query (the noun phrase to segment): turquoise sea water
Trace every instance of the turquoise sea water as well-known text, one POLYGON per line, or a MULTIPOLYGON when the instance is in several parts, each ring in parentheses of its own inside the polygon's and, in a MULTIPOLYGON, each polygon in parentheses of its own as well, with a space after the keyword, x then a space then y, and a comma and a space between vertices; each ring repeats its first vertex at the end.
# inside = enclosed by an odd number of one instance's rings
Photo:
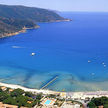
POLYGON ((64 89, 66 91, 87 91, 104 90, 108 90, 108 85, 107 87, 108 81, 108 13, 81 13, 75 12, 77 13, 62 13, 61 15, 67 18, 70 18, 74 20, 70 22, 41 23, 39 23, 40 27, 39 29, 28 30, 27 32, 11 37, 0 39, 0 81, 7 83, 18 84, 27 87, 40 89, 46 84, 54 78, 57 77, 55 81, 45 88, 46 89, 61 91, 64 89), (31 56, 32 51, 36 53, 36 56, 31 56))

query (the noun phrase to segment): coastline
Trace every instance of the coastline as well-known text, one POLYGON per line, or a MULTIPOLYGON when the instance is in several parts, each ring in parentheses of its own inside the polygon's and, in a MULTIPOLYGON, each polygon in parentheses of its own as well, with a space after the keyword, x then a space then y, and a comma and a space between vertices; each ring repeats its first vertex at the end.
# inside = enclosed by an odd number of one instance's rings
POLYGON ((98 98, 103 96, 108 97, 108 91, 92 91, 78 92, 61 92, 53 91, 45 89, 39 89, 41 90, 37 89, 33 89, 24 87, 19 85, 9 84, 4 83, 0 82, 0 86, 9 88, 14 89, 19 89, 17 88, 24 90, 26 92, 32 92, 34 94, 42 93, 47 95, 52 94, 56 95, 59 94, 61 94, 59 95, 63 98, 77 100, 81 99, 84 100, 88 98, 92 99, 94 96, 94 98, 98 98))
POLYGON ((48 22, 69 22, 73 20, 71 19, 65 19, 63 20, 62 20, 50 21, 48 22))
MULTIPOLYGON (((17 35, 21 33, 25 33, 27 30, 32 29, 37 29, 41 27, 37 25, 38 26, 36 26, 32 28, 28 28, 24 27, 22 30, 12 33, 4 33, 0 38, 4 38, 13 36, 17 35)), ((70 19, 67 19, 63 20, 59 20, 47 22, 44 23, 48 23, 59 22, 68 22, 73 20, 70 19)), ((43 23, 43 22, 42 21, 42 23, 43 23)))
POLYGON ((50 94, 55 94, 59 92, 43 89, 39 89, 41 90, 28 88, 18 85, 13 84, 9 84, 0 82, 0 86, 2 86, 13 89, 18 89, 18 88, 23 90, 27 92, 37 93, 50 94))
POLYGON ((27 27, 22 28, 22 30, 12 33, 4 33, 0 38, 4 38, 12 36, 17 35, 21 33, 25 33, 27 30, 32 29, 37 29, 41 27, 37 25, 37 26, 30 28, 25 28, 27 27))
POLYGON ((55 20, 57 21, 54 20, 46 22, 36 22, 39 23, 48 23, 61 22, 69 22, 73 20, 71 19, 66 19, 62 20, 55 20))
MULTIPOLYGON (((2 36, 0 38, 4 38, 13 36, 17 35, 21 33, 25 33, 27 31, 25 30, 33 29, 37 29, 41 27, 37 25, 37 26, 30 28, 25 28, 27 27, 22 28, 22 30, 16 32, 10 33, 6 33, 2 34, 2 36)), ((73 20, 69 19, 63 19, 65 20, 59 20, 53 21, 53 20, 48 22, 44 22, 47 23, 60 22, 69 22, 73 20)), ((39 21, 39 23, 40 23, 40 22, 39 21)), ((43 22, 42 21, 42 23, 43 23, 43 22)))

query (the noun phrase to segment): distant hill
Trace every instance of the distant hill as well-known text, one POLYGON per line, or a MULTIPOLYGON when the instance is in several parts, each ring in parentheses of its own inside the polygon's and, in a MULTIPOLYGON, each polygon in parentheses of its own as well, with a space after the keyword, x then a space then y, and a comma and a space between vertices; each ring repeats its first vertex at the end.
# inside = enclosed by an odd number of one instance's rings
POLYGON ((1 17, 0 18, 0 36, 7 33, 14 33, 19 31, 22 30, 23 27, 29 28, 33 28, 37 25, 32 21, 26 20, 21 19, 23 20, 19 19, 12 19, 1 17))
POLYGON ((36 27, 36 22, 47 22, 60 21, 65 20, 64 18, 60 16, 56 13, 50 10, 43 9, 39 8, 30 7, 20 6, 14 6, 4 5, 0 5, 0 37, 1 37, 7 34, 8 33, 12 33, 17 32, 21 30, 23 30, 21 29, 25 27, 28 28, 32 28, 36 27))

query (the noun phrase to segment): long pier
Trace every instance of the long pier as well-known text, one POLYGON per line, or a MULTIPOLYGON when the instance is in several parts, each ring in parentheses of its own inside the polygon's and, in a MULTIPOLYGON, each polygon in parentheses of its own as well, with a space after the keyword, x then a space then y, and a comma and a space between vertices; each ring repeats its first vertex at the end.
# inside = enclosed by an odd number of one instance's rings
POLYGON ((39 89, 44 89, 45 88, 52 83, 59 77, 57 76, 55 77, 42 87, 39 89))

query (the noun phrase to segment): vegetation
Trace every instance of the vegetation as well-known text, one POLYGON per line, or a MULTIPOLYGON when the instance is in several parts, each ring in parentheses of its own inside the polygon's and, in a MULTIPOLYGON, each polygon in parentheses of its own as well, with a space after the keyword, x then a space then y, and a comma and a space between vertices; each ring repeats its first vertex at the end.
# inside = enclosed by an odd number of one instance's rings
POLYGON ((103 106, 104 108, 108 108, 108 97, 101 97, 99 98, 92 98, 91 100, 88 104, 89 108, 98 108, 98 106, 103 106))
POLYGON ((31 108, 37 104, 40 104, 40 99, 42 98, 42 94, 39 94, 35 95, 29 92, 24 92, 24 91, 20 89, 16 89, 11 92, 9 92, 8 88, 6 91, 2 91, 0 88, 0 102, 3 102, 5 104, 18 105, 16 106, 21 107, 22 106, 31 108))
POLYGON ((18 19, 32 20, 36 22, 45 22, 58 20, 62 20, 65 19, 59 16, 59 15, 52 11, 44 9, 31 7, 21 6, 14 6, 4 5, 0 5, 0 16, 7 18, 18 19))
POLYGON ((29 7, 21 6, 12 6, 4 5, 0 5, 0 36, 1 38, 4 34, 5 36, 5 33, 12 33, 20 31, 23 27, 32 28, 34 28, 36 26, 36 22, 49 22, 59 20, 64 20, 64 18, 63 18, 54 12, 49 10, 38 8, 29 7))
POLYGON ((59 107, 61 107, 65 100, 66 99, 57 99, 55 103, 53 104, 56 105, 59 107))
POLYGON ((24 27, 29 28, 35 28, 36 26, 36 25, 33 21, 27 20, 21 19, 23 20, 19 19, 12 19, 1 17, 0 18, 0 37, 1 37, 7 33, 8 34, 17 32, 23 29, 24 27))
POLYGON ((45 97, 52 98, 57 98, 57 95, 51 94, 50 94, 45 97))

